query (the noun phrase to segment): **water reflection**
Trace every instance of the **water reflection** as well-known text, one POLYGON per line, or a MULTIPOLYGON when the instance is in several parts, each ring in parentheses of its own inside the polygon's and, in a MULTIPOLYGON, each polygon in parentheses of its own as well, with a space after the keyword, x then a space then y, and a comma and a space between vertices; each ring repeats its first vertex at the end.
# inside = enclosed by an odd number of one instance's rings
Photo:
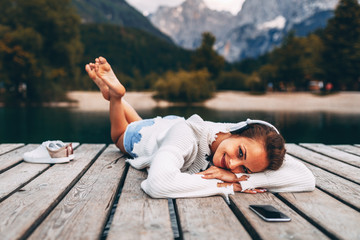
MULTIPOLYGON (((244 120, 248 118, 265 120, 274 124, 284 136, 287 142, 295 143, 306 142, 310 143, 317 142, 321 142, 327 144, 360 144, 360 114, 342 114, 319 112, 304 113, 294 112, 275 112, 253 111, 218 111, 200 107, 172 107, 170 108, 157 108, 145 111, 138 111, 143 118, 148 118, 156 116, 162 116, 171 114, 188 117, 196 113, 206 120, 224 122, 236 122, 244 120)), ((108 112, 81 112, 73 109, 61 108, 0 108, 0 143, 22 142, 27 143, 39 143, 48 139, 60 139, 64 141, 78 141, 84 143, 111 143, 110 134, 110 125, 108 112)))

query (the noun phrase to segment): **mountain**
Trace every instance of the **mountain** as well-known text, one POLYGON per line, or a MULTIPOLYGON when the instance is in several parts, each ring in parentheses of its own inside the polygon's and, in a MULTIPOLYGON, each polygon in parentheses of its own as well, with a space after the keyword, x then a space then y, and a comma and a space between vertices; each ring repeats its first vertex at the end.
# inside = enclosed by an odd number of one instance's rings
POLYGON ((80 16, 83 23, 109 23, 126 27, 130 27, 142 30, 152 34, 165 40, 169 42, 173 41, 166 35, 153 26, 151 22, 144 16, 139 12, 131 6, 124 0, 73 0, 72 3, 75 7, 77 11, 80 16))
POLYGON ((282 40, 290 30, 294 30, 297 35, 303 36, 319 28, 326 26, 327 20, 332 16, 338 0, 246 0, 243 5, 241 11, 235 16, 227 12, 221 12, 209 9, 202 0, 187 0, 177 7, 161 7, 154 13, 149 16, 150 21, 162 31, 171 37, 175 43, 185 48, 194 49, 200 45, 201 37, 202 32, 207 31, 212 32, 215 36, 217 40, 214 48, 229 61, 234 62, 246 58, 256 57, 269 51, 282 42, 282 40))
POLYGON ((223 12, 214 11, 208 8, 202 0, 188 0, 176 7, 159 7, 156 13, 148 16, 152 23, 163 32, 172 38, 176 44, 188 49, 193 49, 198 47, 201 43, 201 34, 206 31, 212 32, 216 36, 220 36, 225 34, 229 31, 223 27, 232 22, 233 16, 231 13, 223 11, 223 12))

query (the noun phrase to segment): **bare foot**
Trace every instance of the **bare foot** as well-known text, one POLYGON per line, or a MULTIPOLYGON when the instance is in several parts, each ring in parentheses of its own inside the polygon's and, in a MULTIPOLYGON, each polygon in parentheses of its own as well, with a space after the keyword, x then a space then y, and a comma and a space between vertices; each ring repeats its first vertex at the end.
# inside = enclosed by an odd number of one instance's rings
POLYGON ((99 88, 103 96, 106 100, 110 100, 109 89, 107 85, 96 75, 95 69, 95 65, 94 63, 90 63, 85 66, 85 70, 86 70, 89 76, 96 84, 99 88))
POLYGON ((100 57, 95 60, 95 70, 96 74, 109 88, 110 97, 113 97, 120 98, 124 95, 126 91, 124 87, 117 78, 114 73, 110 65, 106 60, 105 58, 101 57, 100 57))

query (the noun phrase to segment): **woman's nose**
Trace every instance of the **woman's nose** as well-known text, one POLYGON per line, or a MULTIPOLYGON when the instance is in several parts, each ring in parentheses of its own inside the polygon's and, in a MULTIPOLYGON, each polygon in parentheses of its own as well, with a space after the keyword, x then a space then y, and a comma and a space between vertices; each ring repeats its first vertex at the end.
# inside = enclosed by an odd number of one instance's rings
POLYGON ((229 168, 232 169, 236 168, 242 165, 243 165, 243 161, 236 159, 230 159, 229 164, 229 168))

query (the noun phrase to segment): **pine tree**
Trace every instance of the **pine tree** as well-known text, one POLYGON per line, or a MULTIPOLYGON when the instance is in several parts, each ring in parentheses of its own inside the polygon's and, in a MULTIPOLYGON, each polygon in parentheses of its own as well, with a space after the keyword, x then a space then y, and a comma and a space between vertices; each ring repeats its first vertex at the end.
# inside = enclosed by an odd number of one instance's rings
POLYGON ((324 51, 323 55, 324 63, 324 69, 326 76, 326 80, 333 83, 336 89, 347 89, 352 90, 359 84, 360 76, 359 70, 360 68, 360 6, 357 0, 340 0, 340 1, 335 11, 334 17, 328 21, 328 24, 324 32, 323 43, 324 41, 324 51))
POLYGON ((191 66, 193 69, 198 70, 205 68, 211 73, 212 77, 213 78, 214 78, 218 77, 220 73, 223 69, 225 64, 225 61, 223 57, 217 54, 213 47, 215 43, 216 39, 215 38, 212 34, 208 32, 204 32, 202 35, 202 42, 201 46, 197 49, 196 50, 194 55, 192 59, 191 66))
POLYGON ((276 73, 277 77, 275 85, 275 89, 283 88, 279 86, 284 84, 285 88, 290 88, 294 87, 294 85, 298 88, 304 88, 305 80, 304 71, 302 67, 302 56, 304 51, 304 47, 301 42, 299 38, 295 37, 294 32, 290 32, 286 37, 283 42, 280 48, 274 50, 271 57, 275 66, 277 70, 276 73))

